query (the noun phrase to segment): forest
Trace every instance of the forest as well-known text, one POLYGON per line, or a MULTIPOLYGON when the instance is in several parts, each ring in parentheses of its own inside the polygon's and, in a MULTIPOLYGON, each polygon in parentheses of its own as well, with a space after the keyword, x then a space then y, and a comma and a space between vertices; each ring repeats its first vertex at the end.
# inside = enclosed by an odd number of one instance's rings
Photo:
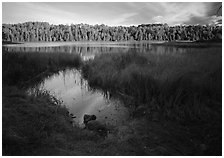
POLYGON ((191 41, 206 40, 216 40, 221 39, 222 30, 222 26, 216 25, 185 25, 169 26, 166 24, 144 24, 136 26, 128 26, 130 27, 119 26, 113 27, 102 24, 100 25, 76 24, 66 25, 53 25, 46 22, 24 22, 26 23, 12 24, 2 24, 2 41, 19 42, 44 42, 67 41, 130 41, 155 40, 164 41, 187 40, 191 41))

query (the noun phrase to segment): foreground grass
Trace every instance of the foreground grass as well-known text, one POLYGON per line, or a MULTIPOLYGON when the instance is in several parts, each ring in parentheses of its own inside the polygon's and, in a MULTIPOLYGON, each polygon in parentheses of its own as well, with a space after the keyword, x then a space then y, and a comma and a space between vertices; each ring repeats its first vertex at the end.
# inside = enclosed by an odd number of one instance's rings
POLYGON ((164 124, 160 124, 141 118, 128 121, 126 125, 114 128, 108 136, 104 139, 94 132, 72 126, 71 121, 66 108, 61 105, 60 101, 56 102, 52 102, 52 96, 45 92, 41 92, 36 95, 28 95, 23 91, 11 86, 9 87, 3 87, 3 124, 2 139, 3 155, 30 155, 34 156, 59 155, 69 156, 84 155, 88 156, 93 155, 108 155, 112 156, 127 155, 131 156, 136 155, 199 155, 203 153, 198 142, 187 132, 181 128, 184 128, 170 122, 165 122, 164 124))
POLYGON ((91 141, 95 142, 98 138, 96 134, 85 131, 77 127, 72 127, 71 119, 66 108, 61 106, 60 102, 53 102, 50 95, 47 93, 41 92, 37 95, 28 95, 23 91, 15 87, 3 87, 3 109, 2 107, 3 115, 3 124, 2 139, 3 145, 3 155, 70 155, 85 154, 83 153, 77 153, 80 151, 73 151, 73 146, 82 141, 91 141))
POLYGON ((202 144, 206 144, 206 154, 221 155, 221 131, 222 105, 221 74, 222 70, 221 65, 221 48, 213 48, 211 49, 204 49, 203 53, 198 50, 193 51, 186 54, 177 55, 164 54, 160 55, 151 53, 149 54, 142 54, 131 52, 124 54, 113 53, 104 55, 97 56, 94 60, 87 63, 83 68, 83 74, 93 88, 99 88, 105 91, 109 91, 111 95, 122 99, 128 107, 132 109, 134 118, 138 117, 147 119, 148 120, 162 121, 167 120, 173 121, 187 128, 202 144))

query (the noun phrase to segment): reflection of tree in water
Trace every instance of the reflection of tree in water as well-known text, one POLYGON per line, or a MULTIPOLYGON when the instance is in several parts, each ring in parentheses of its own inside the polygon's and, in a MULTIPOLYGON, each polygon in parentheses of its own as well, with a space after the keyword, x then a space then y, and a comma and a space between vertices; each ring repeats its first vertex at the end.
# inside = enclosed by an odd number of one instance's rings
POLYGON ((73 75, 74 83, 79 86, 80 86, 81 91, 82 90, 89 91, 90 88, 89 87, 88 82, 84 79, 83 78, 81 74, 78 70, 74 69, 72 70, 68 70, 68 74, 70 74, 71 71, 73 75))
POLYGON ((179 54, 186 53, 188 49, 189 48, 182 48, 174 46, 166 46, 152 45, 148 43, 135 43, 131 44, 110 44, 112 45, 106 44, 108 45, 101 44, 95 45, 87 44, 71 46, 67 46, 47 47, 3 47, 3 50, 11 52, 36 52, 57 53, 74 53, 79 54, 84 61, 92 59, 97 55, 104 53, 117 53, 136 52, 143 53, 164 54, 177 55, 179 54))
POLYGON ((119 52, 124 53, 122 52, 126 52, 131 48, 125 47, 118 47, 100 46, 89 46, 86 45, 82 46, 66 46, 48 47, 3 47, 3 50, 10 52, 38 52, 55 53, 59 53, 63 52, 64 53, 76 53, 82 56, 84 60, 89 59, 93 59, 96 54, 105 53, 119 52))
POLYGON ((150 53, 155 54, 157 54, 164 55, 162 54, 166 55, 164 54, 169 55, 178 56, 182 54, 183 53, 189 52, 188 49, 189 48, 181 48, 173 46, 151 46, 150 53))

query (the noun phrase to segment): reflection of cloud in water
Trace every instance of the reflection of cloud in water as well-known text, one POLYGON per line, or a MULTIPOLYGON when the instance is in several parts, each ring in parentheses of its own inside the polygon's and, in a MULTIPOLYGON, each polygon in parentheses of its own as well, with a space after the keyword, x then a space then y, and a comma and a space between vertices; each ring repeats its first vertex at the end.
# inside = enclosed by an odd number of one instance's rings
POLYGON ((79 70, 68 70, 59 72, 59 73, 48 78, 39 86, 39 88, 48 90, 54 95, 58 98, 62 99, 64 103, 71 113, 76 116, 76 121, 78 124, 82 124, 84 114, 92 114, 96 115, 98 120, 105 123, 115 124, 120 123, 128 118, 128 113, 127 109, 123 107, 123 109, 119 111, 116 104, 120 104, 120 107, 122 107, 122 104, 109 99, 104 97, 105 96, 102 92, 98 91, 89 91, 88 85, 87 81, 82 78, 79 70))

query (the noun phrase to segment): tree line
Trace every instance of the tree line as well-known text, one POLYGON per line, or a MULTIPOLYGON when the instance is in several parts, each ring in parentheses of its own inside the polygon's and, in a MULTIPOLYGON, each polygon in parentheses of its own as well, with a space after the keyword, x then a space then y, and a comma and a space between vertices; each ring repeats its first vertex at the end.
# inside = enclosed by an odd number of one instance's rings
POLYGON ((2 41, 21 42, 34 42, 43 41, 47 42, 64 41, 127 41, 136 40, 134 41, 151 40, 169 41, 180 40, 191 40, 189 41, 206 40, 221 39, 222 27, 217 25, 187 25, 169 26, 166 24, 144 24, 136 26, 131 26, 127 27, 121 26, 115 26, 113 27, 102 24, 103 25, 74 24, 68 25, 53 25, 46 22, 24 22, 26 23, 12 24, 2 24, 2 41))

